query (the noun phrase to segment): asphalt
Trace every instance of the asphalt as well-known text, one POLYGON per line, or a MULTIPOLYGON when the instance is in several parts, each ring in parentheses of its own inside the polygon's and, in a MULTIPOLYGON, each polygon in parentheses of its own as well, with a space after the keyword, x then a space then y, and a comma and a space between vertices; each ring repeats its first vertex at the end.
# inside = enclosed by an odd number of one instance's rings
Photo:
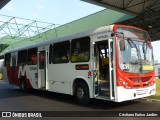
MULTIPOLYGON (((111 118, 106 116, 102 117, 98 116, 99 112, 114 112, 112 113, 121 112, 145 112, 143 111, 152 112, 160 112, 160 101, 148 99, 141 99, 123 102, 121 103, 109 102, 111 101, 97 100, 93 99, 90 104, 83 106, 77 104, 74 100, 72 96, 68 95, 60 94, 49 92, 36 90, 32 90, 27 92, 22 92, 18 87, 11 85, 10 85, 3 81, 0 81, 0 111, 20 111, 18 112, 27 111, 40 111, 45 112, 43 111, 50 113, 50 112, 61 111, 59 117, 57 117, 53 120, 71 120, 76 118, 76 120, 88 119, 92 118, 92 120, 100 120, 108 118, 111 118), (81 117, 60 117, 63 112, 63 111, 68 112, 71 114, 75 112, 73 111, 82 111, 81 115, 83 116, 81 117), (85 117, 86 113, 89 116, 85 117), (88 113, 92 114, 91 115, 90 117, 88 113), (97 117, 92 117, 95 116, 97 117)), ((121 120, 121 118, 128 120, 137 119, 137 117, 132 117, 130 118, 126 117, 112 117, 112 120, 116 119, 121 120)), ((151 119, 153 120, 153 117, 150 117, 146 119, 151 119)), ((43 118, 38 118, 38 120, 40 120, 43 118)), ((156 120, 156 117, 154 117, 154 120, 156 120)), ((50 117, 46 119, 51 119, 50 117)))

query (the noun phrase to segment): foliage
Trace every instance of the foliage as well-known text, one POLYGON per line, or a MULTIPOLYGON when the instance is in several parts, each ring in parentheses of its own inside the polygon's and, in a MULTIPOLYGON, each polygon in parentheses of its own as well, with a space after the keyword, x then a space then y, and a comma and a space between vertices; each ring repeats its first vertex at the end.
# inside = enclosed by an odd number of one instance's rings
POLYGON ((0 52, 1 52, 10 45, 8 44, 0 44, 0 52))
POLYGON ((160 79, 157 79, 156 82, 156 94, 152 96, 151 96, 147 98, 154 99, 159 99, 160 101, 160 79))

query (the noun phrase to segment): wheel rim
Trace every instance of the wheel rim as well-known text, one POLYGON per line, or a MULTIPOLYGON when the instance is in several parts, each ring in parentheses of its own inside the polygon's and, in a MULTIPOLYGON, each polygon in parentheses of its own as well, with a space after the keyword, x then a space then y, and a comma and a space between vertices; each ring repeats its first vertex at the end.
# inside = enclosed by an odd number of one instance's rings
POLYGON ((78 88, 77 90, 77 94, 78 98, 84 98, 84 90, 82 88, 78 88))

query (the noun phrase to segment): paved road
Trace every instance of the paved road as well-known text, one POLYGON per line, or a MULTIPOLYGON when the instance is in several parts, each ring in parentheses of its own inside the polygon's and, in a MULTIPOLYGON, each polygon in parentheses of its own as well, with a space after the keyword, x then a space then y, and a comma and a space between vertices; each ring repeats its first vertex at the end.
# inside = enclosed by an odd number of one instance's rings
MULTIPOLYGON (((18 88, 14 86, 9 85, 5 82, 4 81, 0 81, 0 111, 120 111, 160 111, 160 102, 153 102, 138 100, 140 101, 131 101, 119 103, 110 102, 101 100, 92 100, 90 104, 86 106, 81 106, 76 104, 72 96, 59 94, 49 92, 41 91, 35 91, 37 90, 27 92, 23 92, 18 88)), ((99 119, 103 119, 101 117, 95 118, 99 119)), ((96 112, 94 113, 97 114, 96 112)))

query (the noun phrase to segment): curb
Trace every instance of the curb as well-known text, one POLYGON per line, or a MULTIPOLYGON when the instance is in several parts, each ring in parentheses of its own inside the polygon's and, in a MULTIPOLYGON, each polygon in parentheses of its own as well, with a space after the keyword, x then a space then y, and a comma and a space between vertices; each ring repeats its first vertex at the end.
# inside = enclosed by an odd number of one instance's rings
POLYGON ((160 102, 160 100, 156 99, 143 98, 140 99, 143 100, 151 102, 160 102))

